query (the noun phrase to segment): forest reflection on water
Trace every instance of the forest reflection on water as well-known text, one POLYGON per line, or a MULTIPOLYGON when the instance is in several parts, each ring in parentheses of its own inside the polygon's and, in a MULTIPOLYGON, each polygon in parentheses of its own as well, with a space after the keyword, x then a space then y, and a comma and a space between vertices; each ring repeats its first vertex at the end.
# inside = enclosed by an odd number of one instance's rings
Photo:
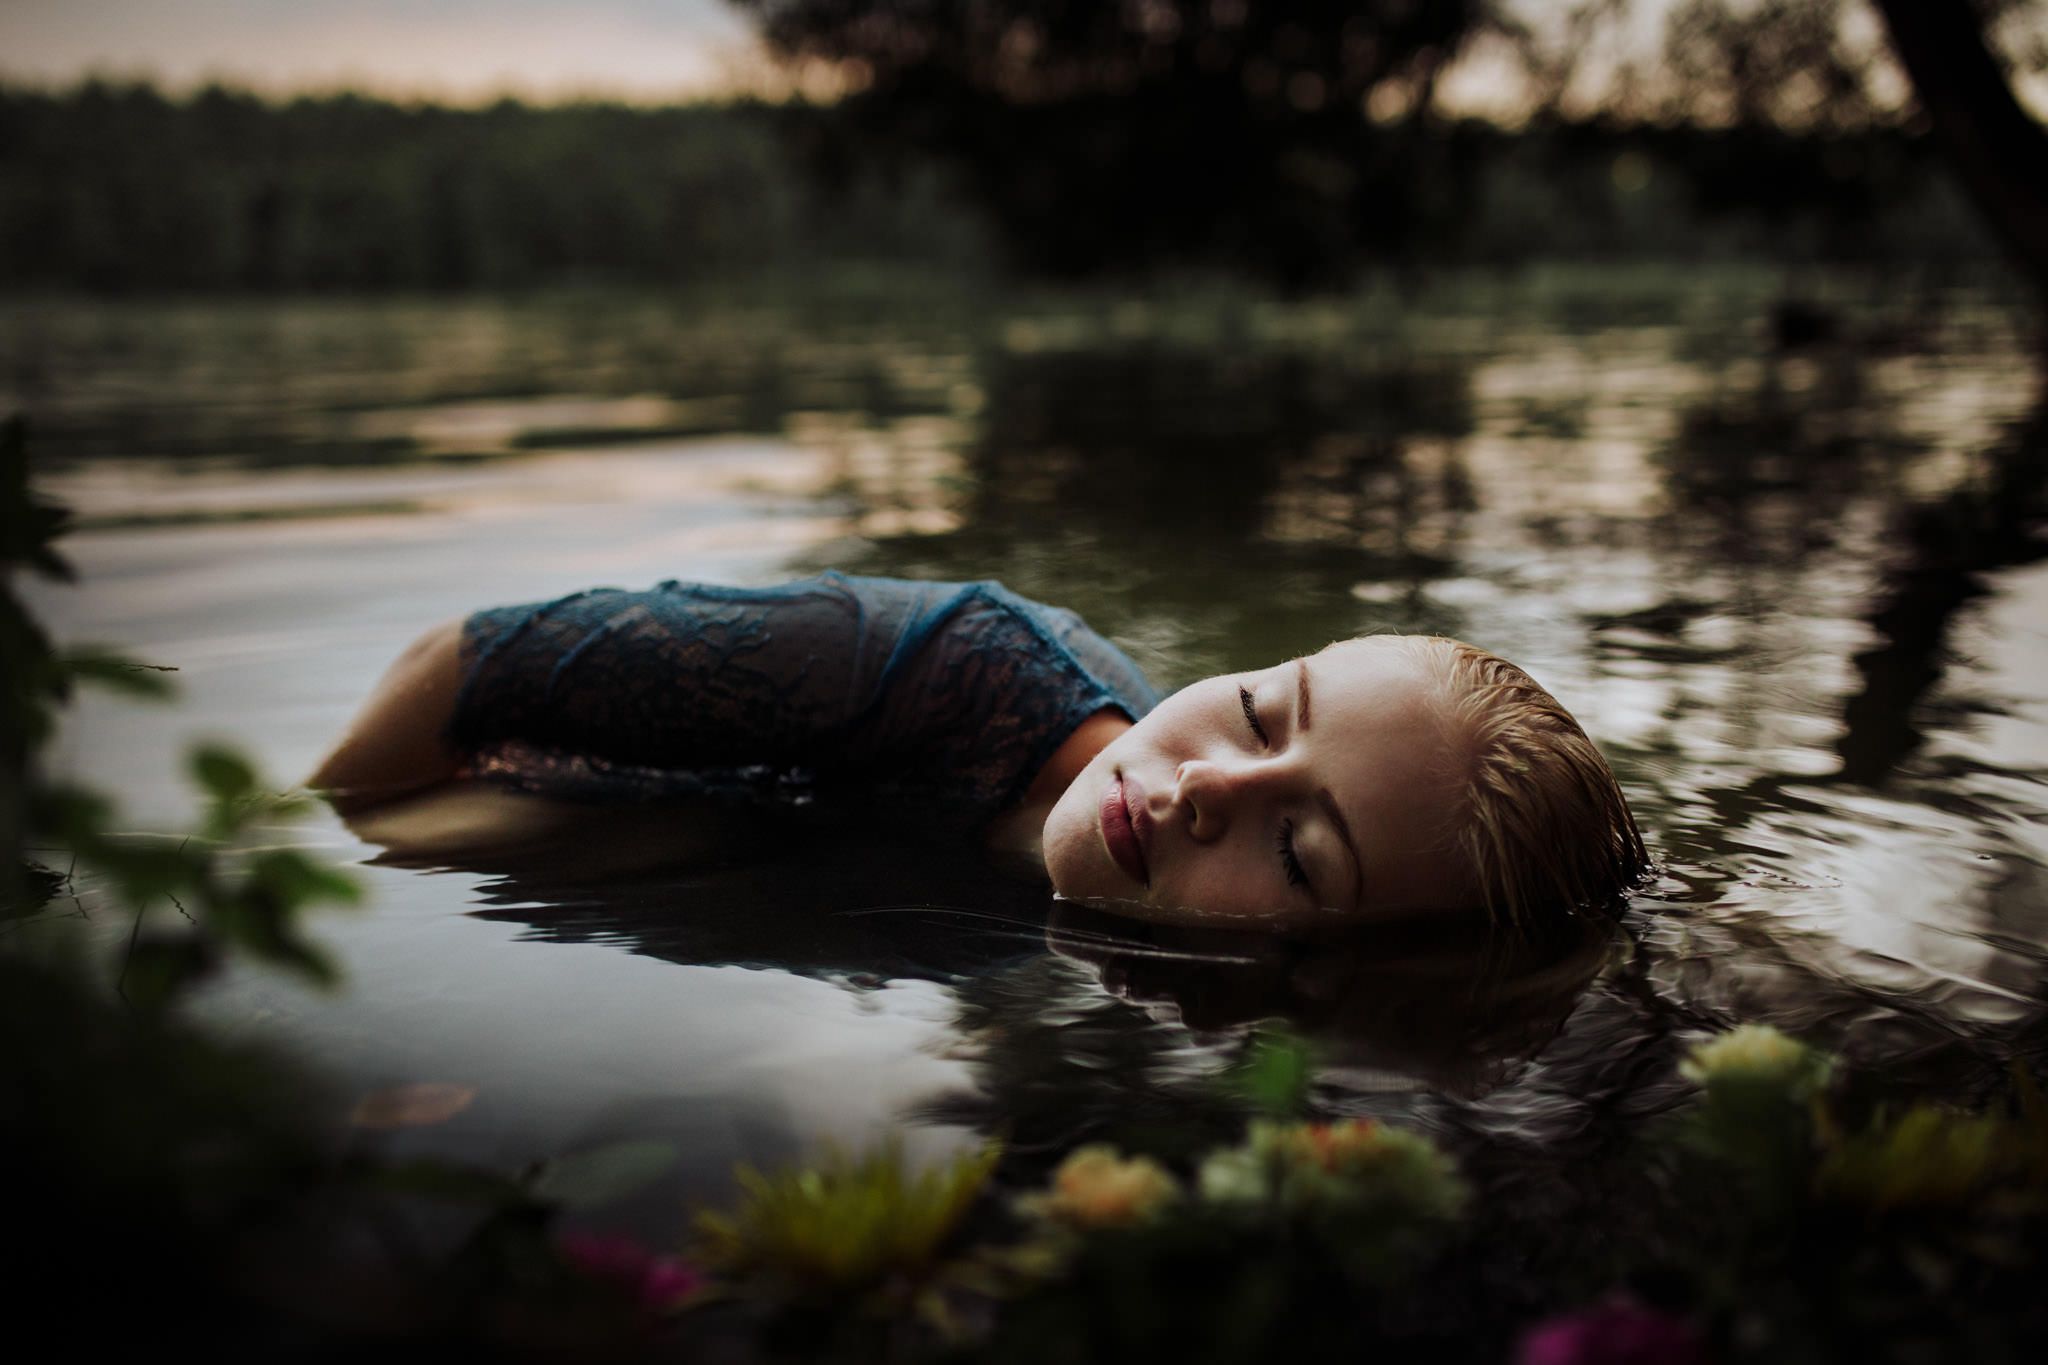
MULTIPOLYGON (((1772 281, 1450 284, 1423 298, 1284 305, 1255 300, 691 300, 629 299, 230 305, 17 303, 0 312, 0 371, 36 421, 47 486, 80 507, 86 591, 47 606, 58 627, 161 653, 233 613, 258 665, 227 701, 197 669, 192 694, 284 770, 301 769, 412 623, 543 591, 698 574, 759 580, 827 567, 919 577, 988 578, 1079 611, 1169 686, 1375 629, 1451 633, 1523 662, 1577 713, 1611 756, 1662 865, 1628 908, 1622 934, 1521 963, 1477 944, 1192 945, 1054 915, 1038 885, 914 845, 825 833, 761 842, 738 836, 626 873, 582 842, 439 873, 372 865, 373 889, 418 915, 460 903, 527 942, 602 944, 676 964, 761 967, 829 981, 859 997, 905 981, 942 984, 954 1014, 911 1045, 966 1063, 967 1086, 904 1115, 1007 1134, 1024 1160, 1094 1137, 1190 1151, 1222 1117, 1210 1082, 1262 1017, 1286 1017, 1325 1044, 1320 1096, 1334 1108, 1425 1123, 1492 1179, 1523 1183, 1673 1101, 1672 1061, 1697 1031, 1758 1017, 1952 1095, 1995 1087, 2010 1059, 2048 1048, 2048 637, 2048 418, 2007 320, 1973 296, 1842 303, 1844 341, 1777 351, 1762 326, 1772 281), (199 567, 233 586, 155 613, 141 579, 199 567), (259 602, 247 581, 282 563, 324 582, 314 625, 287 582, 259 602)), ((352 971, 404 974, 408 929, 391 917, 353 930, 352 971)), ((134 771, 109 737, 70 741, 87 772, 134 771)), ((519 1035, 517 1001, 470 980, 467 999, 519 1035)), ((782 1006, 743 990, 720 997, 741 1028, 782 1006)))

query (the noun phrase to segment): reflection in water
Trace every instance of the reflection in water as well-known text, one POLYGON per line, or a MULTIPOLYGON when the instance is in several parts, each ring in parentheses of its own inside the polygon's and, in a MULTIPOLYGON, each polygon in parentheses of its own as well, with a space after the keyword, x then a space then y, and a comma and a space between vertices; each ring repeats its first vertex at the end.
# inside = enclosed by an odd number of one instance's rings
POLYGON ((1847 699, 1843 710, 1844 734, 1837 744, 1843 780, 1873 785, 1882 781, 1920 746, 1923 735, 1915 712, 1943 675, 1946 649, 1957 612, 1992 590, 1987 574, 2048 559, 2048 541, 2040 532, 2048 513, 2048 395, 2032 414, 1983 454, 1984 469, 1972 483, 1902 512, 1900 534, 1907 555, 1891 571, 1869 621, 1880 642, 1854 656, 1863 689, 1847 699))
MULTIPOLYGON (((620 299, 239 305, 20 303, 0 308, 0 371, 78 490, 114 485, 135 455, 336 464, 405 458, 410 515, 101 531, 75 542, 89 588, 51 608, 59 629, 185 665, 200 716, 271 752, 310 753, 409 631, 461 608, 585 586, 736 573, 755 581, 821 567, 944 578, 989 578, 1080 611, 1167 683, 1272 661, 1367 629, 1440 632, 1474 640, 1531 668, 1607 750, 1662 864, 1611 946, 1509 964, 1418 943, 1336 951, 1159 943, 1148 928, 1061 925, 1045 950, 1046 893, 964 857, 849 832, 639 828, 624 820, 486 862, 479 913, 541 942, 614 946, 634 965, 751 963, 776 969, 718 996, 739 1031, 785 1008, 766 980, 855 997, 914 981, 945 1001, 947 1047, 973 1060, 973 1087, 919 1111, 1004 1133, 1026 1161, 1096 1136, 1163 1153, 1196 1151, 1237 1121, 1212 1084, 1260 1017, 1284 1017, 1326 1042, 1329 1105, 1426 1125, 1559 1238, 1627 1225, 1626 1138, 1678 1098, 1672 1063, 1700 1031, 1758 1018, 1883 1065, 1901 1083, 1961 1097, 1994 1087, 2010 1060, 2048 1054, 2048 411, 2015 379, 2024 354, 1995 312, 1955 300, 1938 355, 1838 347, 1771 355, 1759 330, 1777 282, 1532 278, 1527 287, 1277 307, 1222 299, 1171 307, 1081 299, 745 302, 620 299), (680 529, 740 507, 751 559, 722 560, 680 529), (279 677, 335 676, 285 704, 279 677), (499 503, 462 492, 487 473, 499 503), (513 494, 548 511, 511 519, 513 494)), ((214 467, 155 478, 253 508, 319 496, 361 505, 367 475, 344 467, 268 475, 214 467)), ((134 768, 133 729, 111 723, 73 746, 113 786, 134 768)), ((379 970, 455 973, 486 999, 493 983, 389 952, 379 970)), ((418 878, 418 901, 459 900, 460 878, 418 878)), ((404 942, 401 920, 362 929, 404 942)), ((652 1066, 641 1091, 675 1093, 652 1066)))
POLYGON ((1557 1032, 1573 1002, 1610 955, 1611 930, 1591 918, 1576 921, 1554 942, 1542 946, 1504 941, 1480 923, 1466 921, 1381 927, 1338 939, 1299 944, 1262 935, 1140 925, 1074 907, 1063 907, 1050 926, 1048 942, 1059 955, 1093 966, 1108 992, 1179 1023, 1199 1037, 1266 1020, 1284 1021, 1314 1043, 1324 1065, 1344 1070, 1354 1084, 1425 1087, 1453 1094, 1487 1089, 1557 1032))
POLYGON ((985 397, 966 450, 967 496, 948 534, 877 537, 854 563, 864 570, 939 578, 999 577, 1132 640, 1142 660, 1171 682, 1286 656, 1325 644, 1358 576, 1435 578, 1448 572, 1460 514, 1470 501, 1459 464, 1447 455, 1473 424, 1465 368, 1456 356, 1421 362, 1383 346, 1348 349, 1139 339, 995 351, 979 376, 985 397), (1196 546, 1228 546, 1228 555, 1190 552, 1196 546))
POLYGON ((603 942, 675 963, 760 965, 833 979, 860 990, 901 978, 952 982, 1035 951, 1050 898, 1039 876, 1005 872, 970 850, 921 843, 883 832, 846 828, 762 827, 762 823, 668 804, 653 806, 521 846, 443 860, 492 874, 477 888, 475 915, 527 925, 526 938, 556 942, 603 942))

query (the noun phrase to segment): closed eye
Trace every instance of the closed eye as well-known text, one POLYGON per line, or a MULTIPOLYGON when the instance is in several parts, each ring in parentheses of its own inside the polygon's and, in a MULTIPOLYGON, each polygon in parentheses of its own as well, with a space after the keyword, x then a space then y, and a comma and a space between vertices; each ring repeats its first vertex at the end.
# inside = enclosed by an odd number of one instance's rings
POLYGON ((1258 718, 1252 694, 1241 685, 1238 690, 1245 719, 1250 729, 1262 747, 1271 747, 1267 734, 1258 718))
POLYGON ((1295 848, 1293 820, 1285 818, 1281 825, 1277 847, 1286 880, 1290 887, 1307 887, 1309 883, 1305 869, 1300 861, 1295 848))

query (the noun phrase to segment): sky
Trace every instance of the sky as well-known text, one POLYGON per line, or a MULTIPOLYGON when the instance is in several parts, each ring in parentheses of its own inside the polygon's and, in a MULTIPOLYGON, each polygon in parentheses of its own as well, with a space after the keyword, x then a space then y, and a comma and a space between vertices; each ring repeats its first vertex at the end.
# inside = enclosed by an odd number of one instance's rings
MULTIPOLYGON (((275 93, 352 89, 400 97, 474 103, 509 94, 542 101, 594 94, 647 102, 786 89, 743 15, 728 0, 0 0, 0 79, 63 86, 91 75, 151 79, 177 90, 215 81, 275 93)), ((1451 108, 1493 113, 1501 66, 1482 52, 1453 73, 1443 92, 1451 108)), ((1651 48, 1670 0, 1646 0, 1635 7, 1630 27, 1651 48)), ((1540 14, 1553 0, 1521 0, 1514 8, 1540 14)))
MULTIPOLYGON (((659 103, 741 93, 786 94, 792 83, 766 58, 745 17, 726 0, 0 0, 0 80, 61 87, 88 77, 147 78, 178 91, 213 81, 279 94, 352 89, 399 98, 481 104, 505 94, 543 102, 587 95, 659 103)), ((1511 117, 1518 97, 1508 63, 1481 45, 1449 72, 1437 98, 1442 111, 1511 117)), ((1595 84, 1617 58, 1654 55, 1672 0, 1639 0, 1602 51, 1581 54, 1595 84)), ((1539 24, 1559 13, 1556 0, 1509 0, 1510 13, 1539 24)), ((2022 82, 2022 99, 2048 115, 2048 79, 2022 82)))
POLYGON ((214 80, 275 93, 348 88, 395 96, 478 103, 506 93, 543 101, 595 94, 654 102, 756 88, 770 78, 749 25, 723 0, 0 0, 0 79, 64 86, 90 75, 149 78, 178 89, 214 80))

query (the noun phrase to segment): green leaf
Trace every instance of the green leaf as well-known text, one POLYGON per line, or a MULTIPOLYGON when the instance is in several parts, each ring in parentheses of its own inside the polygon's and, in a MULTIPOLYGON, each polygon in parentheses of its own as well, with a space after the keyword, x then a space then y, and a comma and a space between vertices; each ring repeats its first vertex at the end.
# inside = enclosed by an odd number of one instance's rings
POLYGON ((1259 1033, 1246 1053, 1226 1077, 1230 1088, 1258 1112, 1275 1117, 1295 1117, 1309 1111, 1316 1066, 1310 1046, 1303 1040, 1283 1028, 1267 1027, 1259 1033))
POLYGON ((134 942, 124 958, 117 982, 118 993, 136 1008, 155 1011, 163 1009, 216 968, 219 958, 212 945, 196 934, 146 936, 134 942))
POLYGON ((526 1202, 527 1193, 520 1183, 494 1171, 432 1158, 422 1158, 386 1165, 368 1165, 359 1173, 365 1184, 384 1191, 456 1203, 487 1205, 506 1205, 526 1202))
POLYGON ((772 1295, 789 1290, 801 1297, 865 1291, 895 1276, 917 1282, 938 1272, 944 1246, 987 1184, 1000 1152, 992 1146, 911 1172, 906 1166, 899 1145, 892 1141, 858 1158, 828 1146, 817 1164, 765 1174, 743 1165, 735 1169, 742 1199, 730 1215, 704 1211, 696 1219, 696 1251, 705 1263, 772 1295))
POLYGON ((73 848, 95 846, 103 842, 103 833, 113 814, 112 804, 105 798, 84 788, 44 783, 31 789, 28 795, 26 814, 26 833, 33 838, 54 841, 73 848))
POLYGON ((75 576, 68 563, 51 547, 66 531, 71 517, 67 508, 37 499, 29 490, 24 420, 15 415, 0 425, 0 565, 22 564, 54 580, 69 581, 75 576))
POLYGON ((204 906, 206 921, 225 938, 260 959, 296 971, 318 985, 330 986, 339 981, 339 974, 324 954, 293 932, 290 911, 268 887, 250 883, 237 893, 204 906))
POLYGON ((617 1201, 657 1179, 674 1165, 679 1156, 673 1143, 657 1140, 628 1140, 545 1162, 529 1183, 530 1192, 539 1199, 573 1210, 592 1208, 617 1201))
POLYGON ((126 904, 138 906, 163 898, 190 892, 199 881, 199 866, 204 854, 195 853, 185 845, 167 845, 157 841, 103 840, 88 848, 87 859, 93 868, 114 882, 126 904))
POLYGON ((354 904, 360 901, 362 893, 356 882, 341 872, 321 865, 296 850, 279 849, 266 851, 251 858, 248 867, 250 878, 273 892, 287 913, 309 903, 327 901, 354 904))
POLYGON ((146 664, 97 648, 83 648, 69 651, 61 655, 60 666, 71 680, 90 683, 133 698, 153 700, 167 699, 174 694, 175 688, 167 675, 177 670, 163 666, 146 664))
POLYGON ((196 747, 189 759, 191 771, 205 791, 217 801, 224 803, 245 799, 256 791, 257 781, 253 768, 239 755, 223 746, 210 744, 196 747))

